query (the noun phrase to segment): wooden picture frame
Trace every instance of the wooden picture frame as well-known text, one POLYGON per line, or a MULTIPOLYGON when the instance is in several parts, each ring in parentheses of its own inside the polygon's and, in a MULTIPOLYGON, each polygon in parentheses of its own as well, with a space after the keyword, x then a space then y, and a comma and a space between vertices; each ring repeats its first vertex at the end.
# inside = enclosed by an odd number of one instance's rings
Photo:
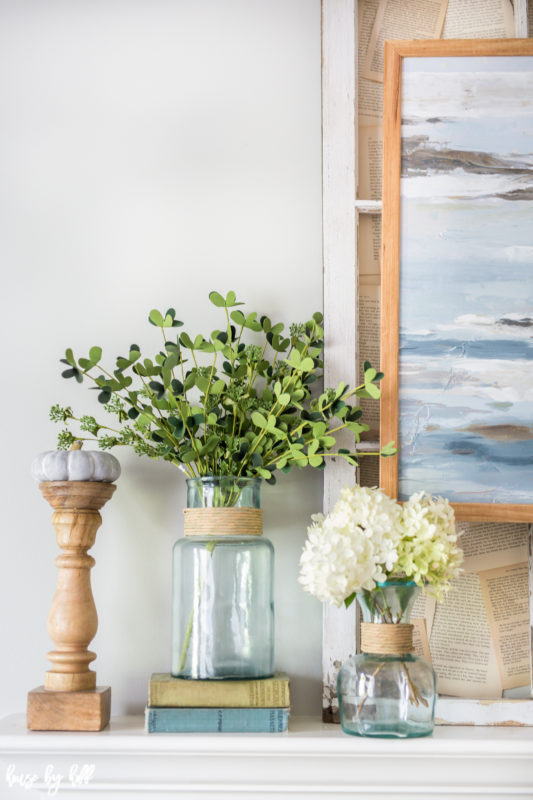
MULTIPOLYGON (((519 353, 530 352, 523 327, 533 328, 533 317, 514 315, 512 310, 524 307, 523 296, 507 296, 499 307, 496 277, 489 293, 471 294, 463 304, 458 302, 462 276, 456 289, 436 280, 437 303, 431 304, 431 281, 454 244, 443 243, 441 253, 437 235, 444 239, 462 213, 467 215, 459 225, 455 253, 465 248, 453 270, 466 277, 469 267, 492 269, 491 279, 499 269, 496 261, 476 267, 475 233, 486 236, 497 225, 503 253, 506 247, 511 271, 533 246, 523 246, 520 232, 505 242, 505 214, 533 212, 533 157, 509 143, 508 157, 499 157, 490 145, 495 139, 486 126, 478 148, 464 143, 465 158, 454 138, 464 136, 467 113, 476 114, 480 132, 483 112, 492 116, 499 89, 508 109, 512 104, 514 90, 519 91, 519 79, 513 79, 513 59, 520 61, 519 72, 527 66, 528 83, 533 79, 533 41, 525 39, 480 40, 394 41, 385 44, 381 369, 386 376, 382 386, 381 413, 381 442, 405 443, 408 424, 416 425, 412 458, 403 456, 403 473, 399 455, 380 461, 380 485, 392 496, 402 499, 421 489, 451 497, 458 520, 533 522, 533 488, 530 502, 515 502, 527 496, 527 481, 533 487, 533 402, 529 385, 514 404, 499 402, 505 393, 514 400, 511 368, 518 370, 519 353), (475 197, 453 193, 461 175, 474 174, 481 184, 485 177, 492 178, 504 175, 498 188, 476 190, 475 197), (442 71, 439 90, 424 96, 424 72, 442 71), (402 84, 406 94, 407 111, 420 113, 408 119, 411 136, 402 135, 402 84), (490 383, 483 359, 491 359, 500 352, 512 354, 492 362, 499 376, 490 383), (465 337, 459 378, 453 335, 465 337), (444 394, 436 376, 446 378, 445 366, 454 377, 451 393, 444 394), (432 424, 425 427, 413 417, 422 404, 428 408, 432 424), (417 331, 413 324, 434 314, 432 329, 417 331), (427 182, 415 184, 415 201, 406 199, 414 178, 427 182), (448 228, 439 232, 439 214, 448 215, 448 228), (519 424, 527 402, 530 406, 529 422, 519 424), (409 310, 400 286, 409 285, 409 310), (433 196, 424 195, 432 184, 441 187, 433 196), (469 335, 465 331, 468 325, 485 327, 469 335), (410 188, 401 179, 403 142, 403 166, 410 188), (412 301, 414 284, 419 294, 418 302, 412 301), (496 312, 493 318, 483 311, 490 306, 496 312), (461 239, 461 224, 469 229, 461 239), (439 407, 435 398, 445 396, 439 407), (457 86, 458 100, 451 95, 457 86), (480 161, 472 166, 471 155, 480 161), (400 349, 400 324, 403 345, 400 349)), ((529 268, 527 297, 533 310, 533 269, 529 268)))

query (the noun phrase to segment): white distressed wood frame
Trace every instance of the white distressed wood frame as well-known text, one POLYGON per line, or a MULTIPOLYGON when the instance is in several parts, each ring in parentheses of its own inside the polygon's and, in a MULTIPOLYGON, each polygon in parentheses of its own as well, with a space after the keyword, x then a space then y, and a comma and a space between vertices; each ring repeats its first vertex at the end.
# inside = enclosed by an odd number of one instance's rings
MULTIPOLYGON (((323 239, 325 334, 325 386, 335 386, 342 380, 355 385, 359 360, 358 347, 358 255, 357 250, 359 214, 381 214, 381 202, 358 197, 357 52, 357 0, 322 0, 323 239)), ((358 622, 354 603, 348 610, 325 605, 323 615, 323 719, 327 722, 339 722, 336 682, 338 666, 358 649, 358 622)), ((502 724, 493 720, 491 707, 474 701, 449 700, 440 698, 437 715, 443 724, 502 724)), ((355 477, 353 468, 343 462, 328 463, 325 471, 324 508, 326 514, 335 501, 342 486, 353 484, 355 477)), ((517 38, 528 37, 527 0, 514 0, 515 34, 517 38)), ((513 703, 513 714, 519 724, 533 724, 532 702, 513 703)), ((340 446, 353 447, 353 438, 348 437, 340 446)), ((533 621, 533 586, 530 586, 531 616, 533 621)), ((365 449, 377 448, 377 443, 365 443, 365 449)))

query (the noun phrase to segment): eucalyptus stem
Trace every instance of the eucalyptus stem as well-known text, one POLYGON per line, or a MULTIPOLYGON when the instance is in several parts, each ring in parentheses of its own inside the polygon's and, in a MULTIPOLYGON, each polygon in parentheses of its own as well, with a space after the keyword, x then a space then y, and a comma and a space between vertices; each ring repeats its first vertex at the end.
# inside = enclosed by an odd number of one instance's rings
MULTIPOLYGON (((118 429, 95 422, 96 436, 103 450, 116 445, 129 445, 140 455, 163 459, 193 475, 215 474, 264 478, 274 484, 277 470, 307 465, 323 467, 323 459, 341 457, 353 465, 354 453, 336 452, 337 433, 348 428, 356 437, 367 428, 361 421, 361 408, 348 400, 362 393, 378 398, 381 375, 365 363, 364 383, 350 391, 343 383, 313 395, 311 384, 323 378, 323 340, 322 315, 317 311, 305 324, 295 323, 284 336, 284 325, 256 312, 244 314, 233 290, 224 296, 216 291, 209 294, 210 302, 225 315, 224 328, 214 330, 211 335, 179 333, 175 344, 167 338, 167 329, 183 326, 172 307, 164 313, 153 308, 148 320, 162 332, 163 346, 152 359, 141 356, 140 346, 131 344, 128 355, 116 357, 116 368, 106 369, 101 365, 102 351, 98 346, 90 348, 88 357, 76 359, 71 349, 65 351, 63 376, 82 382, 87 376, 99 389, 98 399, 109 412, 118 415, 118 429), (242 342, 245 330, 254 334, 253 345, 242 342), (93 368, 101 370, 96 378, 92 373, 93 368)), ((379 451, 384 456, 395 454, 391 443, 379 451)), ((73 422, 66 414, 58 413, 53 421, 73 422)), ((64 446, 73 433, 63 430, 60 446, 64 446)))

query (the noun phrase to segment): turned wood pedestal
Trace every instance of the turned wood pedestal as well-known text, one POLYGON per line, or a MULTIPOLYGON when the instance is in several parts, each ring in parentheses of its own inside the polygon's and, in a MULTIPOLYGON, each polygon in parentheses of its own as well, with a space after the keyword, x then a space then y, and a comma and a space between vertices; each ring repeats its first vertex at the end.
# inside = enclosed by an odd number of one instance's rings
POLYGON ((99 482, 54 481, 40 483, 41 493, 54 509, 52 523, 56 531, 57 544, 64 552, 54 560, 58 569, 57 587, 48 618, 48 632, 56 647, 47 656, 52 663, 52 669, 46 672, 44 685, 28 692, 27 727, 32 730, 99 731, 107 725, 110 717, 111 687, 96 687, 96 672, 89 669, 89 665, 97 656, 87 648, 97 632, 98 619, 90 582, 90 571, 96 562, 87 552, 94 544, 97 531, 102 522, 99 510, 112 495, 116 488, 114 484, 99 482))

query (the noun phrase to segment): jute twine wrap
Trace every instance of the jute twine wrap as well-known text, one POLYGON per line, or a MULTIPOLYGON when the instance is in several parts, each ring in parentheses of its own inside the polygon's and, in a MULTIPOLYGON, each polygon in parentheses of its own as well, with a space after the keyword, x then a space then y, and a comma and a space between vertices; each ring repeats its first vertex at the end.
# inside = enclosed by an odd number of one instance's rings
POLYGON ((210 507, 207 508, 184 509, 184 532, 186 536, 223 535, 261 535, 263 531, 261 509, 224 507, 210 507))
POLYGON ((367 653, 398 655, 403 655, 413 651, 413 625, 402 623, 395 624, 381 623, 363 623, 361 625, 361 651, 367 653))

